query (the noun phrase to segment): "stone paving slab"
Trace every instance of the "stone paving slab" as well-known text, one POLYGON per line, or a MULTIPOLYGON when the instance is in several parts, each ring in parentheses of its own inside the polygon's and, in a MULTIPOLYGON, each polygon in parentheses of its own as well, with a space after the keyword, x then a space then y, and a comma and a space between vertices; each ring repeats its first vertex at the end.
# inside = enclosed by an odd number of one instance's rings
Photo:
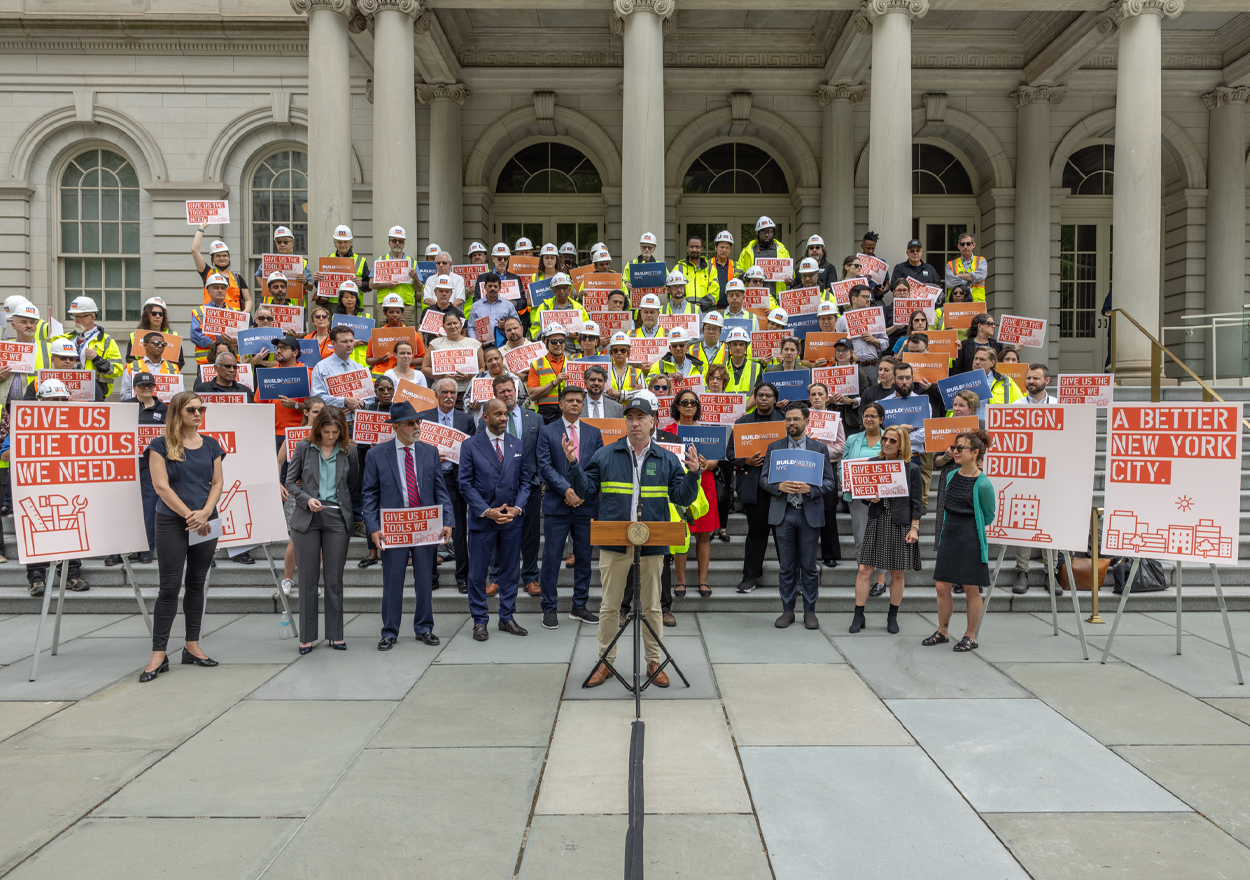
POLYGON ((86 698, 8 742, 14 748, 150 749, 155 750, 174 749, 282 669, 274 665, 225 665, 210 669, 176 665, 152 682, 140 683, 137 676, 129 676, 86 698))
POLYGON ((298 640, 294 638, 284 639, 279 638, 279 614, 248 614, 210 634, 202 636, 201 647, 206 654, 224 664, 288 664, 298 659, 298 640))
MULTIPOLYGON (((1118 633, 1112 646, 1112 655, 1197 698, 1244 697, 1247 693, 1246 686, 1238 685, 1229 649, 1200 638, 1192 638, 1183 641, 1181 656, 1176 654, 1174 629, 1170 636, 1123 636, 1118 633)), ((1093 662, 1097 662, 1101 657, 1105 639, 1099 638, 1090 641, 1093 662)), ((1241 661, 1243 675, 1250 676, 1250 661, 1243 657, 1241 661)))
POLYGON ((385 702, 279 701, 245 700, 234 707, 93 813, 97 816, 185 817, 190 816, 233 817, 287 817, 306 816, 374 734, 394 705, 385 702))
POLYGON ((165 875, 162 867, 172 875, 187 880, 255 880, 284 843, 297 829, 300 819, 101 819, 87 818, 7 876, 16 880, 59 880, 88 877, 92 880, 127 880, 165 875))
POLYGON ((966 698, 980 699, 991 698, 1026 697, 1025 691, 974 653, 958 654, 951 651, 951 644, 926 647, 920 644, 921 638, 906 640, 874 638, 862 638, 858 635, 845 634, 834 638, 834 643, 881 699, 966 698))
POLYGON ((55 657, 46 649, 41 653, 35 682, 29 682, 30 657, 0 669, 0 700, 76 700, 81 699, 126 676, 137 675, 151 657, 151 640, 138 638, 99 639, 76 639, 62 643, 55 657))
MULTIPOLYGON (((773 613, 707 613, 699 615, 699 628, 712 664, 811 663, 841 663, 845 662, 821 630, 806 630, 802 623, 801 613, 796 623, 785 629, 775 628, 774 622, 778 615, 773 613)), ((666 635, 677 632, 670 629, 666 635)))
MULTIPOLYGON (((870 600, 866 612, 867 627, 857 634, 856 638, 886 637, 892 639, 900 637, 913 637, 917 640, 922 639, 932 633, 936 627, 936 618, 931 613, 917 612, 922 603, 918 600, 913 604, 905 602, 903 607, 914 609, 910 611, 900 611, 897 618, 900 628, 899 636, 891 636, 886 629, 888 605, 884 597, 870 600)), ((821 629, 830 637, 849 636, 848 631, 853 615, 846 612, 822 612, 819 617, 821 629)))
POLYGON ((296 655, 297 659, 253 694, 252 700, 366 700, 399 701, 406 695, 444 646, 431 647, 411 639, 398 642, 389 652, 378 652, 375 638, 346 638, 347 651, 334 650, 322 640, 308 655, 296 655))
MULTIPOLYGON (((1228 646, 1227 634, 1224 627, 1223 616, 1220 612, 1198 612, 1184 611, 1182 618, 1182 628, 1184 633, 1195 635, 1213 642, 1224 647, 1228 646)), ((1250 656, 1250 612, 1229 612, 1229 622, 1239 653, 1250 656)), ((1175 624, 1175 613, 1153 612, 1147 615, 1174 628, 1175 624)))
POLYGON ((784 664, 752 665, 725 664, 713 666, 737 745, 913 745, 915 741, 855 672, 845 665, 784 664))
MULTIPOLYGON (((32 656, 39 623, 41 605, 31 598, 31 613, 14 616, 0 622, 0 665, 7 665, 32 656)), ((128 615, 112 614, 77 614, 67 612, 62 617, 61 640, 63 644, 88 633, 106 627, 122 619, 128 615)), ((49 650, 55 625, 55 595, 45 628, 43 649, 49 650)), ((147 636, 145 628, 143 635, 147 636)))
POLYGON ((740 748, 740 754, 776 877, 791 880, 828 880, 832 875, 867 880, 925 877, 931 880, 1027 880, 1027 875, 922 750, 914 747, 855 746, 847 747, 740 748))
POLYGON ((1244 844, 1250 847, 1250 746, 1148 746, 1116 747, 1114 751, 1244 844))
POLYGON ((1181 877, 1209 880, 1233 880, 1250 876, 1250 853, 1205 818, 1192 814, 1170 813, 989 813, 981 816, 1036 880, 1174 880, 1181 877))
MULTIPOLYGON (((644 710, 645 734, 645 808, 648 813, 748 813, 752 809, 720 702, 713 700, 685 700, 653 703, 644 710)), ((535 814, 624 814, 627 809, 628 756, 631 725, 635 716, 632 702, 607 701, 603 702, 567 702, 561 705, 535 814)))
MULTIPOLYGON (((122 637, 151 638, 142 616, 136 613, 109 625, 83 633, 83 637, 102 637, 115 638, 122 637)), ((201 627, 201 636, 206 637, 244 616, 236 613, 205 614, 201 627)), ((180 611, 171 630, 170 641, 170 651, 180 650, 185 634, 185 621, 180 611), (176 641, 177 648, 173 647, 176 641)))
POLYGON ((1126 664, 1038 664, 1003 665, 1003 671, 1027 688, 1058 712, 1105 745, 1128 744, 1250 744, 1250 726, 1126 664))
POLYGON ((158 760, 163 753, 143 750, 20 750, 0 748, 0 774, 6 792, 20 792, 21 796, 0 798, 0 866, 1 875, 78 820, 85 813, 158 760))
POLYGON ((893 700, 888 705, 942 771, 979 812, 1114 812, 1185 811, 1187 807, 1039 700, 893 700))
POLYGON ((1226 699, 1210 699, 1203 701, 1250 725, 1250 698, 1228 698, 1226 699))
MULTIPOLYGON (((345 635, 349 638, 372 638, 376 643, 381 636, 382 620, 380 613, 362 613, 355 615, 345 615, 345 635)), ((467 614, 439 614, 434 614, 433 631, 445 645, 452 638, 468 618, 467 614)), ((407 612, 401 622, 400 641, 414 641, 413 617, 411 612, 407 612)))
POLYGON ((509 747, 548 747, 567 668, 564 664, 451 664, 428 669, 371 742, 370 748, 509 747))
MULTIPOLYGON (((982 626, 977 653, 983 660, 998 664, 1009 663, 1037 663, 1082 661, 1083 657, 1079 637, 1069 634, 1061 628, 1058 637, 1054 633, 1049 616, 1012 613, 988 615, 982 626)), ((957 617, 951 623, 952 646, 964 633, 966 624, 957 617)), ((1068 621, 1074 622, 1068 605, 1068 621)))
POLYGON ((34 702, 11 701, 0 703, 0 742, 19 733, 29 727, 65 708, 74 705, 72 701, 56 701, 34 702))
POLYGON ((264 875, 264 880, 305 880, 312 877, 394 880, 428 877, 443 880, 512 880, 543 758, 543 749, 369 749, 361 754, 264 875))
MULTIPOLYGON (((722 815, 646 815, 644 822, 644 854, 647 880, 685 880, 694 876, 722 880, 770 880, 772 876, 753 815, 722 815)), ((618 876, 622 868, 627 827, 626 816, 535 816, 531 824, 518 880, 580 880, 618 876)))
POLYGON ((456 632, 438 633, 446 646, 436 662, 440 664, 486 663, 526 664, 543 663, 569 663, 579 630, 595 632, 595 625, 587 626, 569 619, 567 613, 559 615, 559 629, 552 631, 541 628, 542 614, 515 614, 515 621, 528 631, 528 636, 520 637, 499 631, 497 617, 492 615, 488 626, 489 638, 485 643, 472 640, 473 628, 472 620, 466 616, 463 624, 456 632), (448 645, 446 636, 453 636, 448 645))
MULTIPOLYGON (((1131 611, 1134 597, 1130 596, 1130 603, 1121 620, 1117 633, 1117 639, 1122 635, 1144 636, 1153 635, 1174 637, 1175 631, 1166 614, 1153 614, 1131 611)), ((1121 598, 1103 590, 1100 594, 1100 615, 1105 622, 1101 624, 1091 624, 1086 620, 1088 613, 1082 618, 1088 638, 1109 633, 1121 598)), ((1077 633, 1076 623, 1071 614, 1060 616, 1059 623, 1060 629, 1073 635, 1077 633)), ((1084 601, 1088 598, 1088 593, 1083 593, 1081 597, 1084 601)), ((1070 608, 1071 598, 1066 598, 1070 608)), ((1049 620, 1049 613, 1044 616, 1049 620)))
MULTIPOLYGON (((665 670, 671 682, 669 688, 648 687, 642 694, 643 701, 690 700, 714 699, 718 696, 715 683, 702 641, 696 636, 670 636, 666 634, 663 641, 689 683, 688 689, 671 667, 665 670)), ((563 696, 565 700, 633 700, 633 694, 612 677, 596 688, 582 688, 583 683, 597 662, 599 655, 597 636, 585 635, 577 639, 577 644, 563 696)), ((633 670, 633 638, 627 633, 618 643, 617 655, 614 666, 626 680, 632 682, 633 670)), ((640 668, 645 673, 645 661, 640 668)), ((645 660, 645 642, 643 648, 645 660)))

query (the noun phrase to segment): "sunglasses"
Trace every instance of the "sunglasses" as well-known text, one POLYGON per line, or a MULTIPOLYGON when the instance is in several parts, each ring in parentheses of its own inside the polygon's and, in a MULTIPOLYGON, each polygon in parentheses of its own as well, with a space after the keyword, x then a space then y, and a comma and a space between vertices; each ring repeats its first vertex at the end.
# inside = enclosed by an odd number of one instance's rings
POLYGON ((548 346, 553 345, 558 345, 563 346, 566 340, 562 339, 550 339, 546 342, 548 346))
POLYGON ((198 415, 206 412, 206 406, 202 406, 196 407, 194 406, 184 407, 184 412, 190 415, 198 415))
POLYGON ((969 451, 973 448, 969 446, 961 444, 953 444, 948 448, 952 451, 958 452, 969 451))
POLYGON ((164 317, 166 313, 164 311, 152 310, 149 314, 154 317, 164 317))
POLYGON ((269 316, 262 316, 258 315, 254 318, 258 322, 271 322, 275 319, 269 316))
POLYGON ((898 440, 894 438, 883 438, 882 443, 885 444, 898 444, 898 440))
POLYGON ((162 341, 160 342, 148 342, 144 344, 148 346, 155 347, 161 349, 167 347, 167 343, 162 341))
POLYGON ((678 403, 678 407, 697 406, 699 401, 694 400, 687 399, 678 403))
POLYGON ((654 384, 649 387, 653 391, 667 393, 669 389, 669 385, 658 384, 654 384))

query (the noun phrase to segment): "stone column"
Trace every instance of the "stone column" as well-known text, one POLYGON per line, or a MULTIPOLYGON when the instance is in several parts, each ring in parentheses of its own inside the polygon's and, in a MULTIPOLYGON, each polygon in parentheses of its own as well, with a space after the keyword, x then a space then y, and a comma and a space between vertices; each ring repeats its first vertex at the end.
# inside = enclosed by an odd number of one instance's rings
POLYGON ((660 240, 655 255, 657 260, 665 260, 664 87, 663 37, 669 19, 675 11, 675 0, 614 0, 613 30, 623 35, 622 234, 621 261, 627 260, 643 232, 653 231, 660 240))
POLYGON ((929 0, 864 0, 863 11, 873 22, 869 176, 869 227, 881 236, 878 256, 892 264, 905 258, 905 244, 911 238, 912 222, 911 184, 912 170, 912 122, 911 37, 912 19, 927 14, 929 0))
MULTIPOLYGON (((1051 294, 1050 283, 1050 107, 1063 101, 1065 90, 1049 87, 1032 87, 1023 85, 1010 95, 1018 113, 1014 255, 1014 314, 1049 319, 1051 294)), ((1050 327, 1048 337, 1057 338, 1057 328, 1050 327)), ((1043 351, 1049 356, 1049 344, 1043 351)))
POLYGON ((832 263, 859 247, 854 227, 854 181, 855 169, 853 115, 853 107, 864 99, 866 90, 863 86, 834 84, 819 87, 817 96, 824 108, 822 149, 821 204, 821 226, 820 233, 826 242, 826 257, 832 263))
POLYGON ((290 0, 294 11, 308 14, 309 39, 308 91, 310 96, 308 118, 308 230, 310 255, 333 251, 332 236, 334 226, 352 221, 352 188, 351 93, 349 39, 349 23, 357 14, 352 0, 290 0))
POLYGON ((415 91, 421 103, 430 105, 429 240, 437 243, 450 253, 454 262, 460 262, 464 253, 463 232, 463 177, 461 107, 470 94, 464 84, 419 84, 415 91))
MULTIPOLYGON (((1245 160, 1247 148, 1246 129, 1246 108, 1250 95, 1250 87, 1219 87, 1202 97, 1210 113, 1208 149, 1208 188, 1206 234, 1206 295, 1205 312, 1210 313, 1241 313, 1246 299, 1246 177, 1245 160)), ((1219 375, 1240 375, 1240 345, 1225 346, 1222 335, 1219 348, 1220 354, 1219 375)))
MULTIPOLYGON (((1185 0, 1120 0, 1115 12, 1123 18, 1119 32, 1116 120, 1116 152, 1113 248, 1114 306, 1126 309, 1148 331, 1158 337, 1161 287, 1159 250, 1161 230, 1161 22, 1164 15, 1174 19, 1181 13, 1185 0)), ((1129 324, 1121 321, 1117 326, 1117 373, 1128 379, 1148 379, 1151 343, 1129 324)))
POLYGON ((393 225, 403 226, 411 240, 410 253, 417 249, 416 102, 414 88, 414 20, 421 8, 418 0, 358 0, 361 12, 374 17, 373 142, 373 201, 374 251, 380 254, 386 252, 386 231, 393 225))

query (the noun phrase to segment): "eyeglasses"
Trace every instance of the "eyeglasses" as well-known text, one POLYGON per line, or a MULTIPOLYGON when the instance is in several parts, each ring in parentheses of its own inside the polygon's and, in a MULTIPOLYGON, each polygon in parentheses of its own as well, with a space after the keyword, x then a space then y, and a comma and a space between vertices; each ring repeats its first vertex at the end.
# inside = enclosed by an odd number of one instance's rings
POLYGON ((553 345, 558 345, 563 346, 567 340, 563 339, 550 339, 546 342, 548 346, 553 345))
POLYGON ((973 448, 971 446, 960 444, 953 444, 948 448, 952 451, 957 452, 969 451, 973 448))
POLYGON ((888 437, 887 438, 883 438, 881 442, 884 444, 896 444, 900 441, 894 438, 888 437))
POLYGON ((326 314, 314 314, 313 319, 316 320, 329 320, 330 315, 326 314))
POLYGON ((184 412, 190 415, 194 415, 203 414, 206 410, 206 406, 201 406, 197 407, 193 406, 184 407, 184 412))
POLYGON ((152 310, 149 314, 153 317, 164 317, 166 313, 164 311, 152 310))
POLYGON ((272 316, 267 316, 258 315, 254 318, 258 322, 271 322, 274 320, 272 316))
POLYGON ((686 399, 679 402, 678 407, 697 406, 698 404, 697 400, 686 399))

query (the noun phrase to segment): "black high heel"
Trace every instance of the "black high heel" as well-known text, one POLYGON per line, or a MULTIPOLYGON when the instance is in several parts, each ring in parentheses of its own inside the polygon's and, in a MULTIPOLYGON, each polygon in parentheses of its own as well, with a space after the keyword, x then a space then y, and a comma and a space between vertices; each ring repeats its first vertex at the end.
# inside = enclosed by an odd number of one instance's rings
POLYGON ((206 657, 202 658, 193 655, 184 647, 181 661, 182 665, 195 665, 203 667, 215 667, 219 665, 218 662, 206 657))
POLYGON ((299 651, 300 655, 305 655, 312 652, 317 645, 314 643, 307 646, 299 646, 299 651))
POLYGON ((141 673, 139 680, 142 684, 154 680, 161 673, 169 671, 169 660, 167 654, 159 666, 153 670, 146 670, 141 673))

